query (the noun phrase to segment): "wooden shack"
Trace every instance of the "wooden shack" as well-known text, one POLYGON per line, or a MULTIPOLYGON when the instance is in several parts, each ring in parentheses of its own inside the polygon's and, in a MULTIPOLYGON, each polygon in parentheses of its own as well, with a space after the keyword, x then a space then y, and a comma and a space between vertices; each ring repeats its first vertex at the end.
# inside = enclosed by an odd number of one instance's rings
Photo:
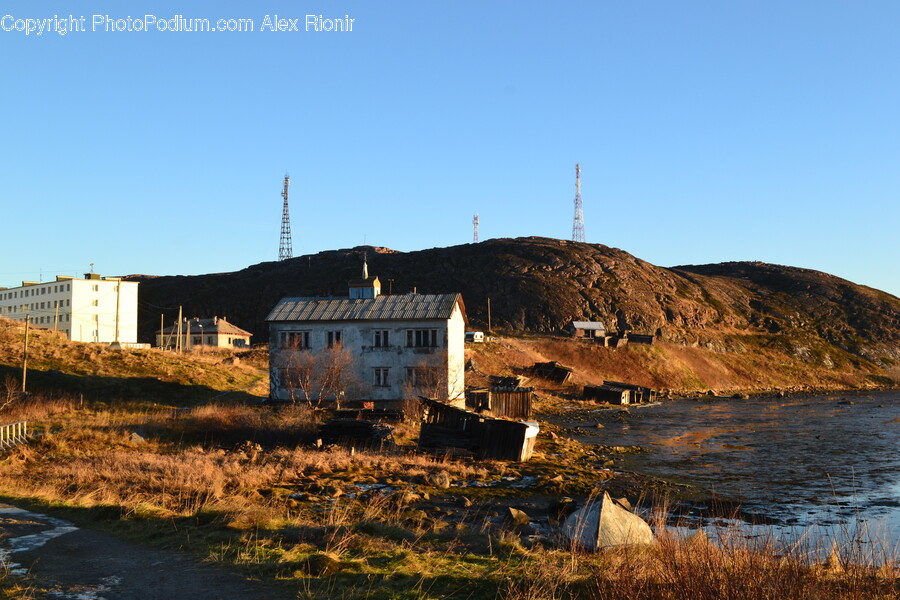
POLYGON ((606 334, 606 329, 603 323, 598 321, 571 321, 568 326, 568 330, 572 337, 579 339, 603 339, 606 334))
POLYGON ((562 365, 555 361, 536 363, 532 366, 531 370, 534 375, 541 378, 561 384, 566 382, 571 375, 574 369, 562 365))
POLYGON ((656 398, 656 392, 650 388, 633 384, 606 380, 604 380, 604 385, 622 388, 631 391, 631 397, 632 403, 648 403, 653 402, 656 398))
POLYGON ((583 398, 587 400, 593 400, 596 402, 603 402, 618 405, 627 405, 631 403, 632 395, 631 390, 621 387, 606 384, 599 386, 585 386, 583 392, 583 398))
POLYGON ((420 397, 423 407, 423 417, 419 438, 419 447, 429 449, 457 448, 470 452, 480 459, 519 461, 528 460, 533 452, 538 426, 533 422, 512 421, 495 418, 454 407, 435 400, 420 397))
POLYGON ((505 417, 515 419, 530 419, 532 415, 532 402, 534 388, 510 387, 494 386, 496 387, 471 389, 467 393, 467 404, 477 413, 498 417, 505 417))

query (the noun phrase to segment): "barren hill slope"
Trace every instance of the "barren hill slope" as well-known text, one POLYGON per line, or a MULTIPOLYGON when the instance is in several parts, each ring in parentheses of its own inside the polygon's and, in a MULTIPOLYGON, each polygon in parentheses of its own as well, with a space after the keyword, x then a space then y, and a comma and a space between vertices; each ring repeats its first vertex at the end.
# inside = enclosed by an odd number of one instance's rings
POLYGON ((462 291, 472 327, 486 328, 488 297, 493 328, 547 332, 559 331, 571 319, 603 320, 609 328, 654 334, 662 339, 720 350, 745 351, 747 336, 761 335, 801 358, 828 365, 831 348, 889 366, 900 359, 900 298, 816 271, 758 263, 733 263, 665 268, 647 263, 617 248, 535 237, 491 240, 480 243, 402 253, 382 248, 366 247, 322 252, 279 262, 261 263, 236 272, 197 276, 131 277, 141 282, 141 337, 148 340, 164 312, 169 323, 180 303, 188 316, 221 316, 254 333, 254 342, 266 342, 265 315, 282 296, 346 295, 348 280, 359 276, 363 253, 368 257, 369 273, 379 275, 385 293, 462 291))

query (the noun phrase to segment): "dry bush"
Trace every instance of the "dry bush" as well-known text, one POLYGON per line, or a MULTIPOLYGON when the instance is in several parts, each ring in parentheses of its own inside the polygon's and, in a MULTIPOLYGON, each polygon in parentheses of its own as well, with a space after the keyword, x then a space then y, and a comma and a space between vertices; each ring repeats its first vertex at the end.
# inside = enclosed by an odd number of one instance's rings
POLYGON ((0 422, 7 423, 25 420, 34 421, 46 418, 50 416, 73 410, 77 401, 72 395, 50 392, 39 392, 27 395, 22 393, 20 380, 12 377, 7 377, 4 384, 3 396, 4 400, 0 406, 0 422))

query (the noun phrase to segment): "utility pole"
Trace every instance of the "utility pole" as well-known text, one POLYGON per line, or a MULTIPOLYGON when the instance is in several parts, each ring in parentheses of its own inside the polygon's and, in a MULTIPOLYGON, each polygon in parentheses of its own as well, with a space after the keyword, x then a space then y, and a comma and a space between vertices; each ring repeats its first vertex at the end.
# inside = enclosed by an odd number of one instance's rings
POLYGON ((119 340, 120 309, 121 287, 121 280, 119 280, 116 285, 117 297, 116 311, 115 322, 115 337, 114 341, 118 346, 119 340))
POLYGON ((191 331, 191 327, 190 320, 187 320, 186 323, 187 328, 186 329, 185 343, 186 342, 187 349, 192 349, 192 344, 190 339, 191 331))
POLYGON ((158 347, 165 349, 164 321, 164 316, 161 312, 160 318, 161 316, 160 323, 160 330, 158 342, 158 347))
POLYGON ((58 301, 54 301, 55 303, 54 325, 54 331, 57 331, 58 322, 59 310, 59 302, 61 301, 56 300, 58 301))
POLYGON ((491 326, 491 301, 489 296, 487 299, 487 314, 488 332, 490 333, 492 329, 491 326))
POLYGON ((179 306, 177 325, 176 351, 176 352, 180 352, 183 350, 182 335, 182 306, 179 306))
POLYGON ((23 363, 22 386, 22 393, 25 394, 26 392, 27 365, 28 359, 28 346, 30 322, 30 316, 26 314, 25 321, 25 333, 24 340, 23 363))

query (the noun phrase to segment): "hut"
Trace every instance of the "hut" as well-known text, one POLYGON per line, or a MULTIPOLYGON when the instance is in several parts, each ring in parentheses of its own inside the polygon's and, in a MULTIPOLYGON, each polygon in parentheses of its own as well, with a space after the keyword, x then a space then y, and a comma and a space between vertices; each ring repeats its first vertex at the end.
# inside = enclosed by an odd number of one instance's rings
POLYGON ((606 334, 606 329, 603 323, 598 321, 576 321, 572 320, 567 328, 572 337, 580 339, 593 339, 598 338, 602 340, 606 334))
POLYGON ((605 402, 610 404, 623 405, 627 405, 631 403, 632 399, 632 394, 630 390, 619 386, 610 385, 606 384, 599 386, 585 386, 583 392, 583 398, 589 400, 593 400, 597 402, 605 402))
POLYGON ((457 448, 471 453, 480 459, 519 461, 528 460, 533 452, 535 440, 540 428, 533 422, 513 421, 495 418, 454 407, 435 400, 420 397, 423 407, 423 417, 419 438, 419 447, 434 449, 457 448))

